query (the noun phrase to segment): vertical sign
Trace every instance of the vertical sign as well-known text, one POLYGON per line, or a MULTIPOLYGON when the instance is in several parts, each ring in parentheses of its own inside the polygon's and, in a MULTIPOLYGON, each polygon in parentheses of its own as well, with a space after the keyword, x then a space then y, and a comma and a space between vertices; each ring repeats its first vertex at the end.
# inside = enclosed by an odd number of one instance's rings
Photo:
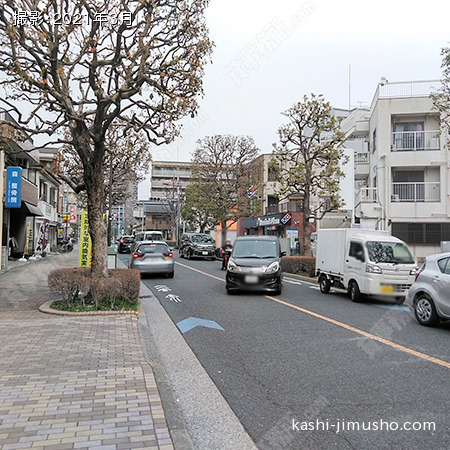
POLYGON ((49 228, 49 221, 48 219, 44 219, 39 228, 39 230, 38 237, 36 242, 35 253, 39 254, 45 251, 48 244, 49 228))
POLYGON ((92 263, 92 247, 91 238, 89 232, 88 212, 85 209, 82 213, 80 240, 79 266, 80 267, 91 267, 92 263))
POLYGON ((22 168, 18 167, 8 167, 7 170, 6 193, 6 199, 5 206, 8 208, 20 208, 21 204, 21 190, 22 172, 22 168))
POLYGON ((70 223, 76 223, 77 221, 77 207, 75 206, 70 206, 70 223))

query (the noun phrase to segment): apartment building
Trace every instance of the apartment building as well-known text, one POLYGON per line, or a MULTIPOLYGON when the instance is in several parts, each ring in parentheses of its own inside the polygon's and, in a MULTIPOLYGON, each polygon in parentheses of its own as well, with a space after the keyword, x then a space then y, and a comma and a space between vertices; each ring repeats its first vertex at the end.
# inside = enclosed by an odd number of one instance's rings
POLYGON ((1 238, 2 251, 1 268, 7 267, 8 256, 20 257, 27 253, 32 246, 36 217, 42 217, 43 213, 38 206, 38 173, 40 169, 38 151, 33 149, 33 141, 27 136, 19 136, 13 127, 17 125, 12 117, 6 111, 0 111, 0 190, 1 196, 0 200, 1 238), (20 186, 20 197, 15 205, 9 205, 6 201, 7 192, 3 193, 6 186, 6 172, 8 167, 12 168, 16 167, 21 169, 17 171, 18 177, 16 184, 20 186))
POLYGON ((349 141, 356 142, 359 138, 361 145, 360 149, 355 149, 355 220, 363 228, 387 230, 407 242, 418 259, 440 251, 442 241, 450 241, 450 163, 447 139, 448 130, 441 122, 439 113, 434 107, 430 94, 440 88, 440 82, 433 80, 396 83, 381 82, 376 90, 370 109, 363 114, 361 110, 354 110, 343 124, 344 131, 348 133, 349 141))
POLYGON ((191 162, 153 161, 151 165, 151 197, 170 198, 177 198, 178 195, 183 197, 187 185, 189 184, 191 177, 191 162))

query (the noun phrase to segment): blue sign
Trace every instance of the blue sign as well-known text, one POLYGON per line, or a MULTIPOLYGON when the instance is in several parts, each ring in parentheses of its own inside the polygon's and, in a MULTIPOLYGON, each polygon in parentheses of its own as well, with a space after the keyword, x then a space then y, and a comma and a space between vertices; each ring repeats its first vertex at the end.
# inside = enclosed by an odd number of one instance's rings
POLYGON ((6 202, 5 206, 8 208, 20 208, 21 204, 21 194, 22 172, 22 168, 18 167, 7 167, 6 190, 6 202))

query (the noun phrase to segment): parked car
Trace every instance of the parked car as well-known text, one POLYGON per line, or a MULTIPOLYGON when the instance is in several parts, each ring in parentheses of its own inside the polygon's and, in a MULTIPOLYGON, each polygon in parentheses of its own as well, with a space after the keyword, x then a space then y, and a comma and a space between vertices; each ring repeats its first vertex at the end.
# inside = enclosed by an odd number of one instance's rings
POLYGON ((416 318, 420 324, 427 326, 433 326, 438 324, 441 319, 450 319, 450 252, 432 255, 427 257, 425 262, 416 274, 416 279, 408 293, 409 303, 414 310, 416 318))
POLYGON ((283 281, 283 273, 281 267, 281 257, 286 255, 282 252, 280 242, 278 238, 274 236, 243 236, 236 239, 227 267, 226 280, 226 289, 228 293, 242 290, 259 291, 269 291, 279 295, 282 289, 283 281))
POLYGON ((125 235, 119 238, 118 245, 117 249, 118 253, 123 253, 130 252, 131 247, 134 242, 134 237, 130 235, 125 235))
POLYGON ((216 247, 214 239, 208 234, 200 233, 185 233, 181 236, 180 243, 180 247, 179 249, 180 257, 189 259, 194 258, 199 258, 216 259, 216 247))
POLYGON ((143 241, 135 243, 134 249, 131 253, 129 259, 129 268, 135 269, 139 270, 142 274, 165 274, 170 278, 174 278, 174 262, 173 253, 165 241, 143 241))
POLYGON ((164 241, 164 237, 162 232, 157 230, 152 230, 154 231, 143 231, 136 233, 134 237, 136 242, 141 241, 164 241))

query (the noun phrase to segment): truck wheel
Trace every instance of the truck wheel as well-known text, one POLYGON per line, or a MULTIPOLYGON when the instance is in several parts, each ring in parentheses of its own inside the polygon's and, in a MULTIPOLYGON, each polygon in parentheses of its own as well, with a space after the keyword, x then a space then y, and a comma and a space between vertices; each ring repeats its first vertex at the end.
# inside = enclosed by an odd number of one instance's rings
POLYGON ((328 294, 330 290, 331 284, 326 275, 321 275, 319 281, 320 291, 325 294, 328 294))
POLYGON ((361 294, 357 282, 353 280, 350 284, 349 287, 349 292, 350 298, 352 302, 359 302, 361 299, 361 294))

